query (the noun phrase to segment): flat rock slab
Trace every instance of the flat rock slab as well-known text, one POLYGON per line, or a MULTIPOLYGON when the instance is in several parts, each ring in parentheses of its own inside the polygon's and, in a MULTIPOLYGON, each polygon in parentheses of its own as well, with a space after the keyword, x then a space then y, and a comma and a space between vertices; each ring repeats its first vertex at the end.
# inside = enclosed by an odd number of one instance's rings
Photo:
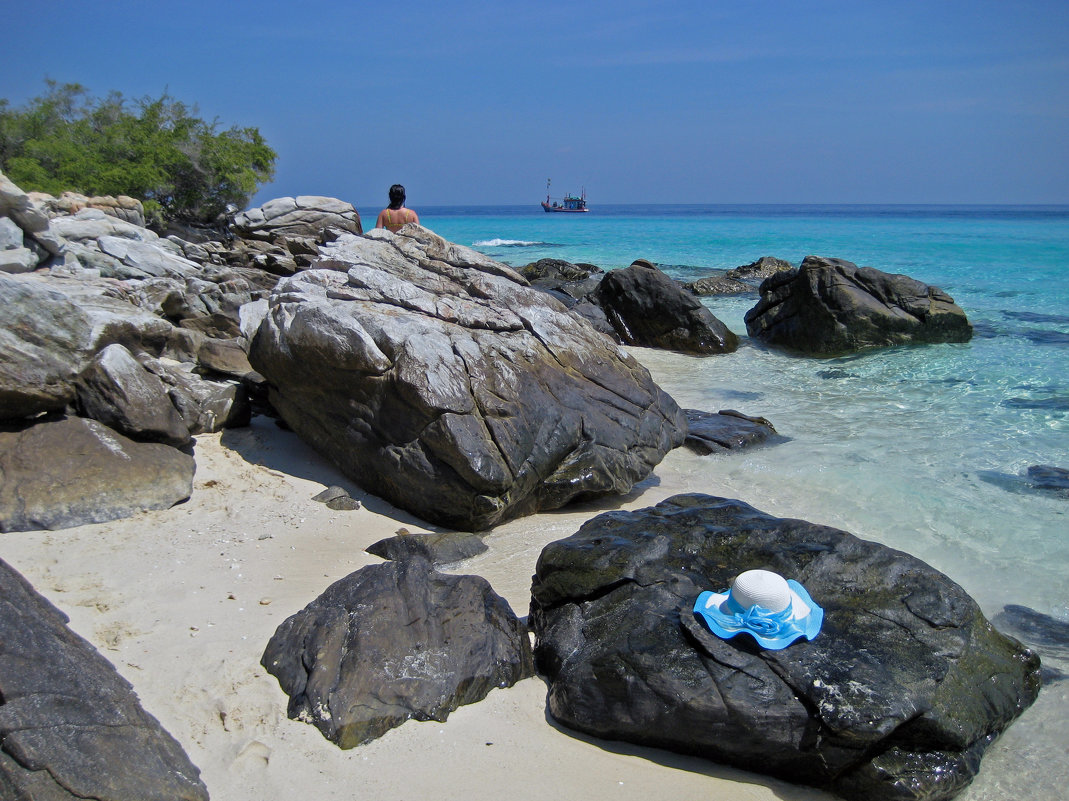
POLYGON ((966 593, 950 579, 914 557, 825 526, 767 515, 737 500, 682 494, 646 510, 606 513, 588 522, 573 536, 545 547, 533 581, 530 623, 536 635, 536 663, 550 683, 548 710, 562 724, 595 736, 669 749, 831 790, 853 800, 947 799, 969 784, 990 741, 1037 698, 1041 680, 1038 656, 994 629, 966 593), (738 573, 761 567, 799 581, 825 612, 823 628, 813 641, 800 641, 780 651, 763 650, 746 634, 725 641, 713 635, 691 611, 700 591, 724 591, 738 573))
POLYGON ((689 449, 701 455, 741 449, 764 443, 775 444, 787 441, 787 438, 778 434, 772 424, 766 418, 748 416, 734 410, 724 410, 714 413, 691 409, 685 409, 689 428, 684 445, 689 449))
POLYGON ((65 528, 123 518, 144 510, 168 508, 190 497, 195 467, 193 456, 161 443, 137 443, 93 420, 71 416, 28 425, 0 427, 0 532, 65 528))
POLYGON ((110 664, 90 644, 68 629, 66 616, 41 596, 10 566, 0 559, 0 798, 22 801, 59 801, 88 798, 104 801, 207 801, 208 795, 198 771, 176 741, 141 706, 135 692, 110 664))
POLYGON ((370 741, 411 719, 444 721, 455 708, 481 700, 495 687, 507 687, 533 674, 533 659, 526 629, 502 598, 481 577, 440 574, 423 558, 368 566, 333 584, 303 610, 286 620, 271 639, 261 661, 289 696, 288 715, 312 724, 342 749, 370 741))
POLYGON ((395 235, 378 228, 364 236, 344 236, 326 247, 317 267, 281 281, 270 299, 270 307, 251 345, 250 362, 269 384, 271 402, 289 426, 363 488, 432 523, 469 531, 484 530, 513 517, 562 506, 573 499, 627 492, 650 473, 668 451, 684 442, 685 420, 681 411, 635 359, 507 266, 411 224, 395 235))

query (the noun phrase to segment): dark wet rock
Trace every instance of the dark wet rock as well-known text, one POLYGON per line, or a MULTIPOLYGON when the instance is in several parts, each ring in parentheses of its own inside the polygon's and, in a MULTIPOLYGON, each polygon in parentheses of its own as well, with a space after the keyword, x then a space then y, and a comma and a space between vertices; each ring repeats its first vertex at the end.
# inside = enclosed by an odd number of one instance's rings
POLYGON ((688 431, 685 446, 695 452, 703 455, 731 450, 736 450, 764 443, 773 444, 786 441, 785 437, 778 435, 772 424, 766 418, 748 416, 734 410, 724 410, 714 413, 691 409, 686 409, 688 431))
POLYGON ((123 518, 144 510, 165 509, 190 497, 195 467, 193 457, 165 444, 135 442, 93 420, 71 417, 35 423, 0 427, 0 531, 59 529, 123 518))
POLYGON ((756 287, 743 281, 729 277, 725 274, 708 276, 683 285, 687 289, 697 295, 727 295, 748 293, 756 291, 756 287))
POLYGON ((560 297, 569 307, 595 290, 604 276, 604 272, 597 266, 590 264, 574 264, 563 260, 546 258, 522 267, 519 271, 534 287, 552 292, 560 297))
POLYGON ((537 564, 529 622, 537 636, 536 663, 549 682, 548 711, 562 724, 593 736, 669 749, 831 790, 849 799, 948 799, 963 789, 976 774, 984 749, 1038 696, 1041 666, 1035 654, 993 628, 970 597, 950 579, 912 556, 825 526, 767 515, 739 501, 685 494, 637 512, 609 512, 589 521, 573 537, 546 546, 537 564), (780 651, 760 650, 748 636, 724 640, 712 635, 691 610, 700 591, 725 589, 741 571, 766 568, 800 581, 825 612, 823 629, 813 641, 800 641, 780 651))
POLYGON ((600 282, 597 292, 597 300, 621 340, 626 344, 666 349, 693 354, 714 354, 734 351, 738 346, 737 337, 698 300, 680 285, 647 261, 639 259, 626 269, 610 271, 600 282))
POLYGON ((207 801, 208 795, 197 770, 177 742, 143 708, 132 688, 100 653, 67 627, 68 618, 39 594, 9 565, 0 559, 0 797, 14 801, 72 801, 91 798, 100 801, 141 801, 145 799, 167 799, 171 801, 207 801))
POLYGON ((65 296, 38 282, 22 280, 0 273, 0 376, 0 420, 30 417, 43 412, 62 410, 75 397, 74 380, 87 356, 92 335, 92 323, 88 316, 65 296))
POLYGON ((248 344, 243 338, 225 339, 209 338, 204 338, 197 351, 197 363, 203 372, 241 379, 254 372, 248 358, 247 350, 248 344))
POLYGON ((812 355, 830 355, 868 348, 917 343, 966 342, 972 337, 972 329, 964 313, 944 291, 905 276, 885 273, 870 267, 858 267, 849 261, 808 256, 798 269, 777 273, 760 284, 761 300, 744 316, 749 335, 770 344, 812 355))
POLYGON ((773 275, 794 269, 792 264, 785 260, 770 256, 763 256, 754 262, 737 267, 727 272, 727 278, 759 284, 773 275))
POLYGON ((684 285, 691 291, 699 295, 717 295, 755 292, 759 284, 766 278, 777 273, 793 269, 789 262, 770 256, 765 256, 752 263, 740 266, 719 274, 709 276, 684 285))
POLYGON ((685 418, 639 363, 506 266, 412 225, 398 235, 378 228, 361 237, 345 236, 323 249, 331 268, 305 271, 279 283, 250 351, 251 364, 271 385, 271 402, 289 426, 365 489, 429 521, 469 531, 487 528, 512 517, 560 507, 575 498, 627 492, 650 472, 667 451, 683 443, 685 418))
POLYGON ((159 376, 143 367, 125 347, 116 344, 107 347, 98 353, 79 377, 77 384, 77 400, 80 413, 138 441, 161 442, 178 447, 186 445, 191 440, 189 428, 173 402, 166 386, 159 376))
POLYGON ((411 719, 444 721, 457 707, 481 700, 495 687, 507 687, 534 673, 528 633, 504 600, 481 577, 440 574, 424 559, 415 559, 368 566, 331 585, 319 598, 281 624, 264 651, 262 663, 289 696, 288 715, 312 724, 341 748, 350 748, 376 738, 411 719))
POLYGON ((482 538, 474 534, 459 532, 413 533, 402 528, 395 536, 381 540, 364 549, 369 553, 390 560, 406 560, 414 558, 423 558, 435 566, 451 564, 473 557, 489 550, 482 538))
POLYGON ((1027 479, 1038 489, 1053 491, 1057 493, 1069 496, 1069 469, 1048 465, 1032 465, 1027 470, 1027 479))

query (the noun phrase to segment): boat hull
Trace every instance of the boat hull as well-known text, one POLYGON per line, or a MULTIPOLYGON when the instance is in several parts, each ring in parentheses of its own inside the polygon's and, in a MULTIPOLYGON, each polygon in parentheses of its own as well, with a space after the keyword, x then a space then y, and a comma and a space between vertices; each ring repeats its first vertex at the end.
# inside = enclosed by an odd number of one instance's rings
POLYGON ((544 211, 548 213, 585 213, 590 210, 586 208, 568 208, 560 206, 552 206, 542 201, 541 205, 544 211))

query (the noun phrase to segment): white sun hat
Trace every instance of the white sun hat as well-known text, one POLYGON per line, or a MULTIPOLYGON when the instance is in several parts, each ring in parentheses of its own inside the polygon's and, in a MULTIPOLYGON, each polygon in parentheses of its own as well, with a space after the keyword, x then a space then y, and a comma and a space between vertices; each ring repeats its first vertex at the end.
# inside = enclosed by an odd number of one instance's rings
POLYGON ((772 571, 758 569, 743 572, 736 577, 729 589, 717 593, 706 591, 700 594, 694 604, 694 613, 700 616, 717 637, 728 639, 742 633, 750 634, 759 645, 770 650, 781 650, 802 637, 810 641, 819 633, 823 620, 823 609, 815 603, 801 584, 793 580, 788 580, 772 571))

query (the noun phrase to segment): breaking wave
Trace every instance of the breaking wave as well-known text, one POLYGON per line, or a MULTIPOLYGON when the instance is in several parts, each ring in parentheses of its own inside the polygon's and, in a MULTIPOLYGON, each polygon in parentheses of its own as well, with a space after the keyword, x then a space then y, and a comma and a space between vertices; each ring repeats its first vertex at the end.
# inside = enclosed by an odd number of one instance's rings
POLYGON ((537 241, 530 241, 495 238, 493 239, 476 241, 472 243, 472 247, 490 247, 494 248, 503 247, 559 247, 560 245, 552 243, 537 241))

